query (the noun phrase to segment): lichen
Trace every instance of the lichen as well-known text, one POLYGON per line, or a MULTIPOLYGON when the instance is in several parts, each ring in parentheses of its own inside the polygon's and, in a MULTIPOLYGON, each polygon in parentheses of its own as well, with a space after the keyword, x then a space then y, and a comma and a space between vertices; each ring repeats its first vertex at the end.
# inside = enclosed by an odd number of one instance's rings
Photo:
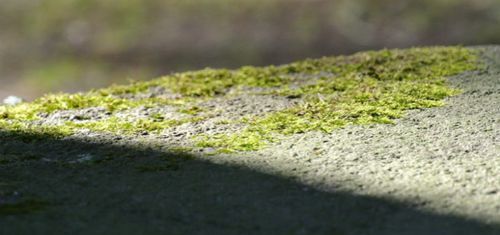
POLYGON ((214 148, 222 152, 251 151, 260 149, 272 142, 276 142, 288 135, 313 131, 331 132, 346 125, 389 124, 395 119, 404 116, 406 110, 435 107, 443 105, 443 99, 460 92, 448 86, 445 78, 468 70, 477 70, 481 68, 476 51, 460 47, 431 47, 400 50, 388 50, 364 52, 348 56, 326 57, 318 59, 310 59, 279 66, 255 67, 247 66, 234 70, 208 68, 204 70, 173 74, 144 82, 136 82, 78 94, 50 94, 40 98, 31 103, 26 103, 15 106, 0 106, 0 129, 12 133, 34 133, 59 137, 68 136, 83 128, 98 132, 109 132, 122 135, 157 134, 164 130, 190 122, 200 122, 218 115, 212 110, 208 110, 199 104, 216 97, 227 97, 236 93, 246 95, 271 95, 280 96, 301 100, 294 107, 268 113, 264 115, 249 115, 238 120, 220 120, 217 125, 244 125, 243 129, 236 133, 207 133, 194 136, 195 145, 202 148, 214 148), (102 107, 110 114, 107 118, 98 120, 70 120, 56 124, 46 124, 42 123, 44 117, 63 110, 77 110, 92 107, 102 107), (179 113, 190 117, 180 119, 167 119, 160 113, 151 113, 146 117, 131 119, 124 119, 116 115, 138 107, 151 108, 156 106, 176 106, 179 113), (154 94, 154 90, 161 90, 160 94, 154 94))

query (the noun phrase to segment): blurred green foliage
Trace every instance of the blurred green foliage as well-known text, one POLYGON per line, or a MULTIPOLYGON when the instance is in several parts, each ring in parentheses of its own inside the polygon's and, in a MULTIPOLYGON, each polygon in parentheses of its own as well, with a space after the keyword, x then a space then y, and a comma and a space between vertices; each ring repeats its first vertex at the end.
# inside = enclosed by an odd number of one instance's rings
POLYGON ((354 52, 359 50, 441 44, 488 44, 500 42, 500 0, 421 0, 417 1, 401 0, 280 0, 151 0, 147 1, 131 0, 3 0, 0 9, 0 82, 7 84, 0 86, 0 98, 11 93, 32 98, 48 91, 74 91, 103 86, 128 79, 145 79, 170 72, 205 67, 235 67, 248 64, 257 65, 284 63, 308 57, 354 52))

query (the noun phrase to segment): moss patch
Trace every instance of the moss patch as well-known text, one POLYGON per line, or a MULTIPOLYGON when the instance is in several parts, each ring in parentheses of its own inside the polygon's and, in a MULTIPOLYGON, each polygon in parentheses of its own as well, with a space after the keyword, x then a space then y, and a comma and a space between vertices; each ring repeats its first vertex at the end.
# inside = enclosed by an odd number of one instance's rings
POLYGON ((480 69, 477 52, 469 49, 458 47, 433 47, 401 50, 387 50, 358 53, 350 56, 327 57, 318 59, 310 59, 279 66, 257 67, 246 66, 236 70, 216 69, 206 69, 198 71, 173 74, 145 82, 135 82, 128 85, 116 86, 79 94, 53 94, 47 95, 33 102, 10 107, 0 106, 0 128, 12 133, 20 132, 44 134, 59 137, 70 135, 81 129, 89 129, 96 132, 109 132, 122 135, 157 134, 164 130, 186 123, 203 121, 217 115, 199 104, 214 97, 226 97, 237 94, 282 96, 300 100, 299 104, 293 107, 264 115, 250 115, 230 123, 243 125, 244 129, 237 133, 213 133, 194 136, 195 145, 204 148, 209 147, 225 152, 257 150, 288 135, 313 131, 331 132, 335 129, 354 124, 392 123, 394 119, 402 117, 406 110, 441 106, 443 98, 460 93, 459 91, 448 87, 445 78, 465 71, 480 69), (110 114, 107 119, 82 121, 72 120, 54 124, 42 122, 45 117, 63 110, 79 110, 92 107, 102 107, 110 114), (119 117, 116 113, 129 111, 138 107, 150 108, 161 106, 177 106, 177 112, 189 116, 181 120, 165 118, 163 113, 150 113, 145 117, 130 120, 119 117))
POLYGON ((270 133, 277 133, 285 135, 315 131, 331 132, 335 129, 351 124, 372 124, 377 123, 388 124, 393 123, 393 119, 402 117, 405 110, 443 106, 442 99, 459 93, 459 91, 446 86, 445 77, 469 70, 479 69, 476 56, 473 52, 460 48, 426 48, 424 49, 399 50, 362 53, 347 57, 326 58, 318 60, 310 60, 289 65, 297 71, 326 71, 334 73, 333 77, 321 77, 317 83, 293 89, 285 87, 272 92, 276 94, 304 98, 304 103, 290 109, 270 114, 262 118, 253 118, 241 120, 249 125, 243 132, 235 134, 200 138, 198 144, 203 147, 214 147, 226 152, 258 149, 275 138, 270 138, 270 133))
POLYGON ((157 114, 153 114, 155 115, 150 118, 143 118, 131 121, 125 120, 120 119, 116 117, 112 117, 104 120, 98 121, 93 121, 81 123, 75 123, 70 121, 66 122, 66 126, 72 129, 88 129, 93 131, 104 132, 109 132, 117 134, 147 134, 151 133, 154 134, 159 132, 159 131, 185 123, 191 122, 195 122, 203 119, 194 117, 181 120, 167 120, 163 118, 159 118, 157 114))
POLYGON ((208 147, 211 148, 216 148, 219 152, 230 153, 236 151, 251 151, 260 149, 264 147, 268 141, 273 143, 274 139, 270 133, 266 133, 261 131, 261 129, 256 129, 248 128, 241 133, 226 135, 228 134, 205 135, 197 136, 197 141, 196 146, 204 148, 208 147))

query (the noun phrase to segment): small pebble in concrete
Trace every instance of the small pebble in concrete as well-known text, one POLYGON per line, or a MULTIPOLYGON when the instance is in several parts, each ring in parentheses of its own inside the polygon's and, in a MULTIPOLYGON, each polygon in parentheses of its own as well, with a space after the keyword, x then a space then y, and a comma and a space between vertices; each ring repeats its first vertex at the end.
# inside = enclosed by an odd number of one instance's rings
POLYGON ((7 97, 3 100, 3 104, 7 105, 11 105, 11 106, 19 104, 25 101, 21 98, 16 96, 9 96, 7 97))

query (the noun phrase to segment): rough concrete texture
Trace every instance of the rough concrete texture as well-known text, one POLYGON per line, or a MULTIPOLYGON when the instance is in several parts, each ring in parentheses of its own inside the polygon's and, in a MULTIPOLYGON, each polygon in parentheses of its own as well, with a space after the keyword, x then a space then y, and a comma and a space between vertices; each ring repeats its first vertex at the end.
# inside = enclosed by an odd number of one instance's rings
MULTIPOLYGON (((295 135, 278 144, 256 152, 208 155, 201 153, 184 154, 169 150, 168 144, 182 143, 176 137, 212 130, 216 125, 187 123, 159 135, 137 138, 91 133, 85 133, 60 140, 46 138, 38 141, 11 140, 2 136, 0 152, 7 159, 23 159, 17 164, 0 164, 0 205, 26 205, 24 210, 0 215, 0 234, 361 234, 500 234, 500 46, 482 47, 483 59, 488 65, 486 72, 471 72, 450 78, 451 85, 463 89, 463 94, 447 99, 444 107, 412 111, 392 125, 349 126, 329 134, 314 132, 295 135)), ((233 100, 221 101, 219 107, 216 100, 204 105, 215 109, 223 107, 234 108, 220 118, 227 119, 247 113, 281 109, 291 104, 286 100, 271 99, 264 101, 237 97, 233 100)), ((90 109, 80 112, 94 116, 105 115, 97 110, 90 109)), ((238 132, 238 126, 230 126, 215 132, 238 132)), ((58 119, 72 118, 70 113, 48 117, 58 119)), ((137 110, 138 116, 145 110, 137 110)))

